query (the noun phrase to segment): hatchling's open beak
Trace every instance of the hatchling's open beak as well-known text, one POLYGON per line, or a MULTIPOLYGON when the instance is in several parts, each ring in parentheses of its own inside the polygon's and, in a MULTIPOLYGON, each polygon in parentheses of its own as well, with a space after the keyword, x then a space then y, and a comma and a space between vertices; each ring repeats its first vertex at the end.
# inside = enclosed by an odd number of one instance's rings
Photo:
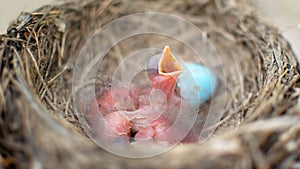
POLYGON ((182 73, 183 69, 180 64, 176 57, 171 53, 170 48, 169 46, 165 46, 164 50, 163 51, 162 56, 159 61, 158 68, 158 74, 167 76, 171 76, 175 79, 182 73))

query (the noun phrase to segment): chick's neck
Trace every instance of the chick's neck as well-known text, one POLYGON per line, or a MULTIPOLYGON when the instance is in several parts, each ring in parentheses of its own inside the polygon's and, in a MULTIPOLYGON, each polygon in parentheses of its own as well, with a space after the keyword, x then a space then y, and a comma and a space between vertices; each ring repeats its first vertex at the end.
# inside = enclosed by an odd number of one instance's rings
POLYGON ((177 78, 172 77, 174 76, 169 76, 157 74, 157 75, 150 77, 151 84, 153 89, 157 89, 163 92, 166 96, 169 101, 170 99, 174 94, 176 83, 177 78))

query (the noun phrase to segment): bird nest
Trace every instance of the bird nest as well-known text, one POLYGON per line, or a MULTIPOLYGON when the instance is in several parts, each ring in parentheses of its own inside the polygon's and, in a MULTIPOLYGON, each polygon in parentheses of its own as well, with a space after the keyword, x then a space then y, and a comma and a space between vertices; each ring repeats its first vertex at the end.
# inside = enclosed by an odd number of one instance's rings
MULTIPOLYGON (((115 0, 96 0, 73 2, 51 6, 44 6, 31 13, 22 13, 14 23, 10 25, 6 34, 0 36, 0 71, 1 75, 0 88, 1 107, 0 126, 0 168, 146 168, 247 168, 300 168, 300 118, 299 97, 300 93, 298 65, 297 60, 289 44, 276 29, 256 16, 249 3, 232 0, 219 1, 215 0, 185 1, 157 1, 135 0, 131 1, 115 0), (172 14, 186 19, 200 29, 214 47, 210 48, 216 51, 222 63, 222 69, 225 76, 219 83, 227 83, 222 90, 226 95, 225 101, 222 105, 221 116, 212 126, 216 129, 203 144, 181 144, 161 155, 140 159, 125 158, 110 153, 95 144, 87 135, 80 122, 74 106, 74 97, 72 92, 73 72, 82 47, 91 35, 104 25, 120 17, 146 11, 154 11, 172 14)), ((108 62, 99 68, 108 73, 113 64, 117 63, 129 42, 114 48, 108 54, 108 62)), ((158 39, 151 44, 161 49, 166 43, 158 39)), ((103 83, 106 77, 100 74, 98 78, 103 83)), ((146 46, 152 43, 135 43, 146 46)))

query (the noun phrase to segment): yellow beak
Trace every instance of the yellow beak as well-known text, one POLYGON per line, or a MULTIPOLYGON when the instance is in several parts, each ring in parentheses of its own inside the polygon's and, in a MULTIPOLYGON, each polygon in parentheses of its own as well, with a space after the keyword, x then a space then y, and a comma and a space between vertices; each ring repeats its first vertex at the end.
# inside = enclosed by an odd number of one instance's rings
POLYGON ((162 56, 159 61, 158 70, 158 74, 167 76, 171 76, 176 79, 182 73, 183 69, 180 64, 176 57, 172 54, 169 46, 165 46, 164 50, 163 51, 162 56))

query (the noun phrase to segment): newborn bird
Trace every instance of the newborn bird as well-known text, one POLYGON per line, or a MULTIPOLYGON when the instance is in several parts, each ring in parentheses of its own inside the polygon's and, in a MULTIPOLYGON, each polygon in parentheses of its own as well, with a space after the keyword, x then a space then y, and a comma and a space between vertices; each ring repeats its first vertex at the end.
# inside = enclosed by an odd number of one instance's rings
POLYGON ((175 94, 175 89, 178 76, 182 73, 182 68, 177 59, 172 54, 169 47, 167 45, 163 51, 162 55, 156 55, 150 59, 147 66, 148 76, 151 83, 152 88, 147 96, 149 96, 148 101, 146 100, 135 113, 136 116, 133 119, 133 130, 136 130, 135 140, 140 141, 149 141, 153 140, 159 142, 165 142, 172 143, 178 140, 169 134, 168 136, 167 130, 171 127, 175 120, 179 112, 181 105, 181 100, 179 96, 175 94))
MULTIPOLYGON (((89 116, 87 116, 87 121, 96 131, 98 137, 109 142, 122 140, 123 141, 128 142, 133 140, 137 142, 150 141, 172 143, 178 142, 179 137, 184 130, 182 128, 191 122, 187 120, 191 109, 191 107, 196 105, 189 100, 188 96, 191 91, 189 88, 189 84, 184 83, 185 77, 191 75, 185 71, 188 70, 184 64, 185 70, 183 68, 175 56, 171 53, 170 49, 167 45, 161 54, 153 56, 148 62, 147 67, 148 77, 151 83, 151 85, 147 88, 139 88, 138 85, 134 84, 129 88, 122 86, 118 86, 106 89, 101 92, 99 100, 94 101, 91 105, 90 108, 89 116), (179 126, 177 126, 171 130, 173 124, 179 117, 179 126), (180 110, 184 110, 183 113, 188 113, 184 116, 178 117, 180 110), (98 125, 100 116, 103 116, 101 123, 103 125, 98 125), (185 76, 180 77, 181 73, 185 76), (181 81, 177 82, 179 77, 181 81), (132 139, 129 137, 135 137, 132 139)), ((190 133, 182 140, 185 142, 197 142, 199 136, 192 133, 190 133)), ((199 83, 191 83, 194 84, 199 85, 199 83)))

